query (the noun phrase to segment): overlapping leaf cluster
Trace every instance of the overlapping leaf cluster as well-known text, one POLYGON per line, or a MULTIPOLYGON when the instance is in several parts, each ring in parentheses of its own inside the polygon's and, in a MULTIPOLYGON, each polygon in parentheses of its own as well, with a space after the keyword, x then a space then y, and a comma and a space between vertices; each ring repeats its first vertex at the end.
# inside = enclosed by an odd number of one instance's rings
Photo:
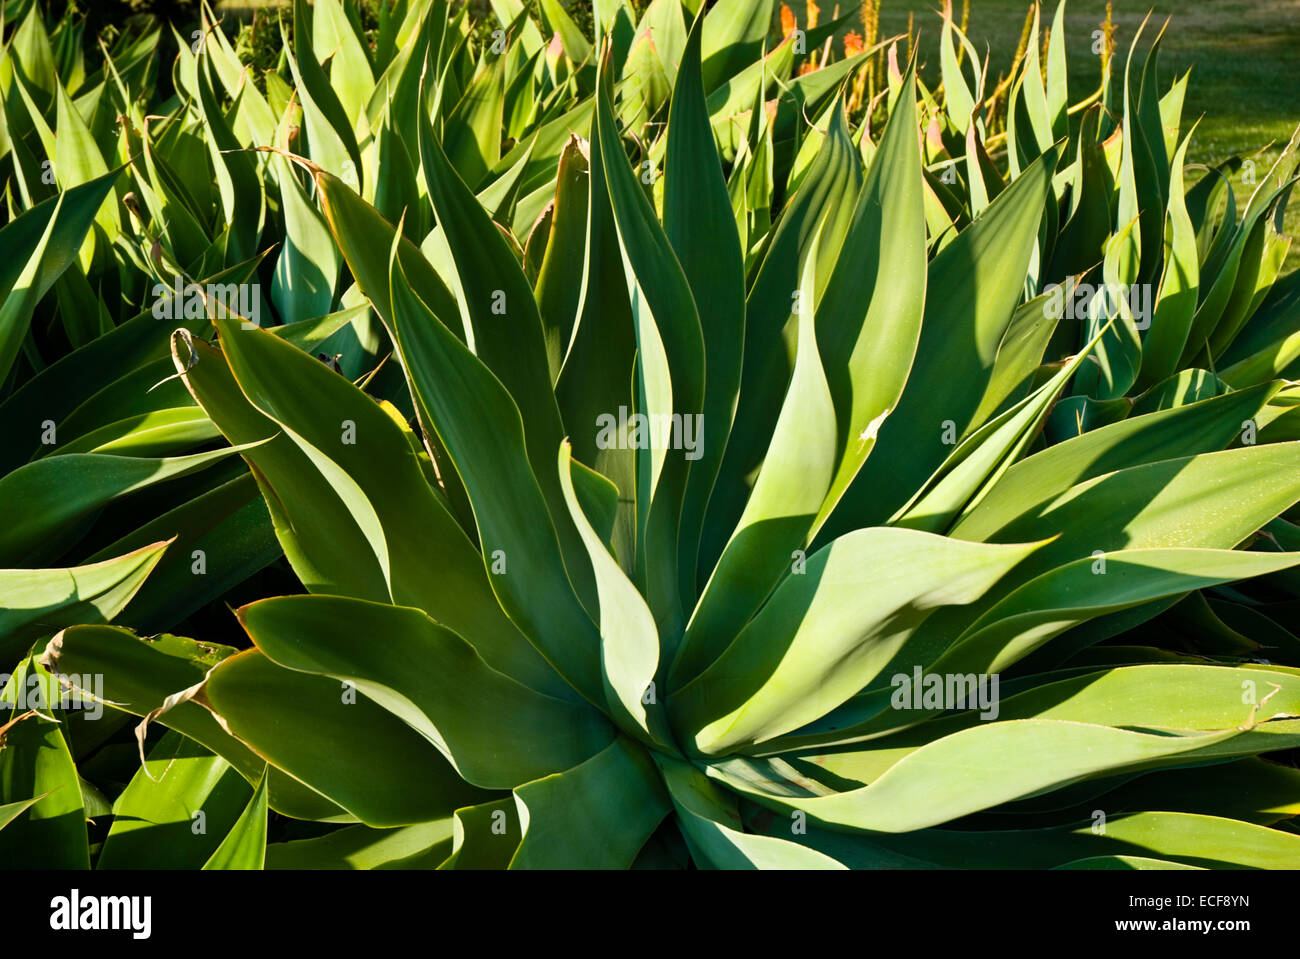
POLYGON ((439 0, 386 3, 374 32, 341 0, 297 1, 284 21, 281 67, 255 79, 213 13, 160 65, 161 28, 146 22, 89 58, 73 16, 45 19, 35 4, 8 2, 0 74, 6 213, 0 269, 0 505, 0 667, 14 673, 2 695, 15 708, 33 680, 62 681, 104 701, 105 715, 47 705, 9 725, 0 758, 0 856, 6 864, 119 867, 1277 867, 1299 863, 1300 671, 1296 616, 1300 483, 1300 312, 1280 224, 1296 164, 1291 149, 1238 211, 1230 159, 1209 172, 1187 166, 1182 79, 1161 93, 1155 43, 1071 104, 1058 7, 1042 63, 1035 34, 1000 94, 950 13, 943 16, 938 86, 928 88, 891 42, 836 59, 823 52, 839 23, 782 31, 771 1, 597 3, 591 36, 550 0, 535 19, 515 0, 496 0, 489 25, 439 0), (998 678, 994 701, 953 703, 898 692, 926 679, 998 678), (1056 308, 1077 283, 1149 292, 1150 313, 1115 297, 1056 308), (884 61, 887 83, 869 103, 854 97, 858 75, 884 61), (237 602, 241 636, 217 631, 210 604, 237 602), (267 570, 287 566, 304 590, 266 596, 267 570), (648 443, 634 416, 678 427, 648 443))

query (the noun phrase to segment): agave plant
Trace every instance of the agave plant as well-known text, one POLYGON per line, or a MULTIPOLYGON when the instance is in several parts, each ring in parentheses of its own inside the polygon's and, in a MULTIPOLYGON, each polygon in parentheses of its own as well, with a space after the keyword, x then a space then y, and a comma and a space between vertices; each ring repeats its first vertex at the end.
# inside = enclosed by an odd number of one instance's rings
MULTIPOLYGON (((402 200, 399 143, 389 116, 405 103, 431 45, 448 89, 463 88, 462 104, 446 97, 447 145, 466 179, 482 179, 488 162, 497 165, 485 200, 502 217, 530 187, 521 209, 554 189, 556 155, 584 108, 573 101, 585 56, 561 9, 551 11, 577 59, 560 49, 541 58, 540 33, 516 9, 502 26, 523 34, 508 60, 478 49, 464 10, 449 20, 444 4, 389 11, 372 46, 338 4, 297 5, 280 72, 256 88, 209 10, 193 41, 172 30, 179 54, 171 77, 174 94, 162 101, 156 59, 161 31, 133 21, 94 57, 82 51, 83 26, 71 8, 57 21, 43 20, 40 4, 4 3, 0 20, 16 24, 0 53, 5 135, 0 145, 10 223, 0 235, 11 255, 3 278, 3 476, 0 497, 6 512, 20 517, 0 543, 0 573, 0 661, 10 706, 39 705, 5 722, 5 785, 0 799, 21 821, 5 835, 6 858, 76 866, 89 862, 80 816, 109 813, 110 800, 86 779, 58 779, 87 758, 109 796, 127 761, 102 762, 125 717, 85 725, 82 712, 50 710, 63 724, 26 722, 59 695, 28 696, 24 686, 40 672, 26 651, 65 624, 119 619, 150 631, 174 626, 281 555, 266 508, 229 447, 210 449, 219 432, 168 368, 169 319, 198 336, 211 336, 212 290, 253 290, 253 306, 282 339, 356 372, 375 354, 368 304, 336 288, 339 254, 296 180, 277 181, 281 166, 232 153, 230 147, 297 142, 355 183, 367 167, 365 196, 386 210, 402 200), (29 843, 27 823, 66 819, 68 843, 29 843), (510 113, 507 134, 530 141, 501 158, 501 102, 510 113), (277 233, 289 241, 277 260, 250 253, 277 233), (43 769, 71 788, 47 790, 43 769), (372 173, 382 164, 389 190, 372 173)), ((711 74, 719 83, 744 66, 763 28, 740 22, 722 29, 711 74)), ((649 63, 644 40, 634 58, 649 63)))
MULTIPOLYGON (((261 599, 237 610, 251 649, 95 624, 65 628, 28 668, 60 676, 104 675, 103 701, 168 728, 120 802, 186 836, 193 809, 220 810, 210 839, 151 853, 127 825, 109 832, 101 864, 169 856, 173 865, 556 867, 1294 865, 1300 841, 1284 824, 1300 796, 1295 770, 1256 757, 1300 745, 1300 651, 1283 645, 1264 663, 1223 648, 1192 656, 1121 636, 1167 604, 1300 563, 1300 553, 1255 548, 1254 534, 1300 500, 1300 447, 1263 429, 1285 384, 1271 378, 1129 405, 1118 420, 1042 437, 1064 394, 1095 402, 1124 397, 1133 318, 1120 305, 1073 327, 1043 308, 1071 234, 1061 182, 1068 152, 1048 142, 962 218, 937 230, 918 114, 930 98, 907 69, 878 140, 852 130, 832 83, 823 125, 779 150, 781 111, 751 110, 747 129, 716 122, 707 15, 686 33, 675 75, 664 85, 606 37, 598 53, 565 43, 585 129, 565 129, 549 173, 526 173, 541 137, 524 148, 518 189, 543 196, 524 231, 483 188, 495 161, 468 145, 445 105, 464 87, 443 53, 439 17, 417 18, 373 144, 399 129, 419 160, 391 181, 401 203, 346 178, 349 143, 330 161, 327 128, 306 109, 310 156, 268 153, 281 194, 311 196, 359 295, 378 318, 409 396, 376 396, 272 332, 218 315, 215 344, 186 328, 171 336, 174 368, 195 402, 250 466, 284 553, 307 593, 261 599), (266 844, 267 811, 337 825, 320 836, 266 844), (788 197, 772 204, 774 169, 788 197)), ((1105 266, 1120 278, 1148 268, 1107 220, 1105 266)), ((300 51, 301 93, 324 90, 300 51)), ((749 104, 764 94, 763 56, 749 104)), ((657 0, 646 17, 681 12, 657 0)))
POLYGON ((832 61, 822 46, 846 18, 769 38, 772 0, 724 0, 700 15, 672 0, 598 6, 592 35, 550 1, 535 21, 513 0, 494 3, 495 25, 430 0, 386 6, 373 35, 338 0, 316 0, 281 24, 282 61, 257 84, 209 10, 158 94, 155 33, 126 34, 89 76, 69 17, 49 28, 28 8, 0 60, 13 257, 0 290, 6 511, 22 518, 0 540, 17 571, 3 574, 5 705, 57 680, 105 709, 106 723, 53 707, 0 728, 0 861, 98 867, 1011 866, 1289 866, 1300 860, 1300 778, 1277 752, 1297 746, 1300 648, 1292 623, 1299 547, 1293 274, 1279 281, 1290 148, 1238 217, 1225 163, 1186 189, 1181 80, 1159 97, 1155 47, 1115 92, 1108 53, 1097 91, 1069 103, 1059 7, 1041 67, 1038 16, 1009 77, 996 86, 945 9, 938 86, 929 90, 889 40, 832 61), (307 593, 264 597, 237 609, 249 642, 190 615, 217 597, 267 595, 243 582, 282 554, 307 593), (1149 316, 1125 298, 1073 297, 1077 284, 1150 289, 1149 316), (270 290, 224 311, 212 290, 270 290))
MULTIPOLYGON (((951 224, 965 225, 1056 140, 1065 139, 1024 296, 1046 295, 1047 316, 1027 304, 1004 341, 1015 350, 1047 344, 1044 360, 1053 362, 1083 346, 1116 311, 1090 310, 1088 300, 1122 290, 1119 318, 1048 418, 1043 437, 1052 443, 1136 415, 1265 384, 1273 379, 1294 380, 1300 355, 1285 330, 1294 328, 1292 276, 1278 280, 1291 240, 1282 235, 1282 218, 1296 180, 1295 137, 1240 206, 1229 179, 1244 161, 1234 156, 1209 169, 1185 162, 1196 127, 1182 121, 1186 74, 1162 95, 1156 72, 1163 27, 1143 60, 1137 56, 1145 22, 1132 39, 1120 87, 1110 80, 1114 49, 1103 51, 1101 84, 1094 93, 1069 106, 1064 49, 1064 3, 1057 7, 1041 68, 1038 10, 1031 10, 1021 64, 989 96, 987 74, 970 51, 970 43, 946 11, 941 47, 943 97, 921 95, 930 119, 925 149, 935 197, 926 210, 941 245, 951 224), (1007 158, 1005 175, 988 157, 1002 150, 1007 158), (1063 312, 1084 322, 1052 324, 1063 312)), ((1248 588, 1153 602, 1124 620, 1129 628, 1146 619, 1146 634, 1175 649, 1245 653, 1275 658, 1274 646, 1295 649, 1294 585, 1287 575, 1248 588)), ((1287 382, 1253 421, 1241 423, 1247 443, 1257 429, 1271 440, 1295 440, 1295 387, 1287 382)), ((1261 546, 1281 550, 1296 544, 1293 509, 1267 525, 1261 546)))
MULTIPOLYGON (((1069 433, 1122 418, 1135 403, 1149 409, 1172 396, 1201 397, 1258 384, 1281 374, 1297 359, 1294 349, 1263 336, 1281 297, 1269 297, 1291 244, 1280 228, 1295 180, 1294 139, 1255 188, 1240 217, 1228 177, 1243 164, 1239 157, 1228 158, 1188 188, 1193 169, 1184 162, 1194 131, 1181 124, 1187 74, 1161 96, 1156 75, 1162 28, 1139 69, 1135 57, 1146 23, 1132 39, 1117 111, 1106 109, 1113 90, 1106 74, 1099 92, 1067 109, 1062 2, 1056 12, 1047 67, 1041 74, 1036 54, 1039 29, 1036 11, 1023 66, 1006 105, 1002 136, 1011 178, 1063 136, 1070 137, 1045 215, 1046 234, 1027 289, 1034 294, 1074 276, 1093 285, 1145 286, 1144 316, 1126 315, 1104 344, 1101 368, 1076 385, 1076 397, 1056 414, 1071 421, 1069 433)), ((958 27, 945 23, 944 89, 962 91, 933 115, 930 158, 946 168, 944 199, 960 219, 975 215, 1006 186, 1005 178, 987 158, 980 96, 985 80, 973 60, 974 80, 957 69, 951 35, 968 44, 958 27), (974 101, 974 112, 964 117, 959 108, 974 101)))
MULTIPOLYGON (((27 823, 70 816, 76 821, 110 811, 109 799, 87 781, 33 803, 35 772, 50 762, 64 770, 124 729, 123 717, 68 711, 61 726, 36 720, 53 697, 23 688, 26 669, 14 667, 63 624, 107 622, 130 607, 133 622, 172 626, 279 553, 267 517, 260 542, 247 523, 264 509, 242 465, 228 448, 177 455, 220 437, 199 410, 166 410, 166 388, 147 395, 148 387, 166 376, 166 339, 140 305, 139 248, 123 230, 124 171, 112 168, 113 116, 147 97, 158 31, 126 31, 105 49, 104 66, 94 70, 83 55, 79 22, 67 14, 49 30, 31 4, 0 50, 0 112, 4 127, 0 156, 6 203, 0 246, 6 253, 0 287, 0 509, 7 520, 0 550, 0 670, 11 710, 0 715, 1 804, 26 816, 5 838, 21 828, 38 844, 22 855, 5 845, 5 862, 47 862, 39 850, 42 828, 27 823), (169 545, 182 534, 213 555, 212 576, 198 583, 186 568, 184 590, 172 578, 183 565, 169 545), (222 514, 240 512, 242 537, 223 544, 239 557, 223 563, 218 542, 222 514)), ((68 858, 54 851, 50 864, 88 865, 83 837, 68 858)), ((22 4, 5 4, 6 19, 22 4)))

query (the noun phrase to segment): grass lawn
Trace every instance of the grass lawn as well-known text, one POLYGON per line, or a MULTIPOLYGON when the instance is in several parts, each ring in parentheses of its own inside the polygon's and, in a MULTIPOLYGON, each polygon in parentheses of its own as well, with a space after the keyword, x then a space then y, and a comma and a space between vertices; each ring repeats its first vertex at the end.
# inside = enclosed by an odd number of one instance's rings
MULTIPOLYGON (((1115 0, 1113 18, 1117 27, 1116 40, 1122 57, 1149 9, 1153 13, 1143 40, 1144 49, 1166 17, 1173 17, 1161 46, 1160 73, 1162 91, 1187 70, 1192 70, 1183 116, 1184 133, 1198 116, 1202 118, 1189 150, 1189 163, 1217 162, 1233 154, 1254 158, 1255 180, 1262 179, 1300 121, 1300 3, 1295 0, 1192 0, 1188 2, 1115 0)), ((1012 62, 1028 7, 1028 0, 971 0, 969 35, 979 52, 989 49, 992 80, 1012 62)), ((1067 0, 1066 39, 1071 99, 1076 100, 1097 88, 1100 67, 1091 52, 1093 32, 1105 17, 1106 0, 1067 0)), ((929 82, 938 83, 939 3, 910 0, 881 0, 881 36, 905 33, 910 12, 919 31, 923 73, 929 82)), ((1293 195, 1285 221, 1290 235, 1300 232, 1300 197, 1293 195)), ((1233 180, 1238 203, 1244 203, 1253 188, 1244 167, 1233 180)), ((1300 250, 1293 246, 1285 270, 1300 268, 1300 250)), ((804 22, 804 0, 788 0, 800 22, 804 22)), ((1044 22, 1048 25, 1055 10, 1055 0, 1046 0, 1044 22)), ((822 17, 831 14, 834 4, 823 0, 822 17)), ((960 17, 961 0, 953 3, 960 17)))

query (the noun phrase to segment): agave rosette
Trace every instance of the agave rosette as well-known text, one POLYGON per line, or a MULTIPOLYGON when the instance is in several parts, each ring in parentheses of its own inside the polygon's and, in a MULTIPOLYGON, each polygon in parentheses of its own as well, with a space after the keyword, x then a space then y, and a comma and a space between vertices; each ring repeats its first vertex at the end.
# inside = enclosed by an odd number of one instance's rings
MULTIPOLYGON (((1158 98, 1153 54, 1115 105, 1108 87, 1070 107, 1059 45, 1018 63, 999 140, 977 59, 956 54, 965 36, 945 17, 941 89, 927 90, 909 66, 891 75, 876 129, 847 115, 845 84, 883 53, 875 48, 796 76, 799 34, 767 41, 772 4, 726 0, 689 23, 676 0, 597 10, 598 39, 585 36, 557 4, 542 4, 554 43, 509 2, 486 37, 439 2, 410 3, 370 48, 339 3, 296 4, 281 74, 255 88, 219 28, 177 58, 175 111, 159 133, 139 114, 129 168, 149 244, 117 244, 151 283, 242 268, 271 275, 266 330, 230 314, 118 326, 32 378, 86 369, 126 327, 140 330, 141 365, 166 360, 168 400, 124 395, 202 424, 207 433, 163 432, 171 454, 219 437, 249 465, 216 525, 275 538, 214 595, 283 554, 307 592, 255 600, 237 610, 249 649, 168 634, 180 623, 123 613, 120 626, 71 625, 21 667, 5 695, 16 698, 24 674, 104 677, 103 702, 137 717, 148 760, 117 800, 99 865, 485 867, 1288 866, 1300 860, 1300 773, 1259 756, 1300 746, 1300 644, 1288 629, 1300 460, 1292 418, 1296 312, 1279 224, 1291 181, 1270 175, 1239 217, 1218 173, 1184 189, 1179 87, 1158 98), (1149 324, 1122 298, 1074 319, 1048 308, 1056 285, 1073 281, 1152 289, 1149 324), (195 807, 214 820, 204 841, 158 845, 135 822, 186 834, 195 807), (267 844, 268 809, 290 820, 337 824, 267 844), (165 157, 187 149, 211 165, 212 181, 168 171, 165 157), (258 261, 258 250, 282 229, 284 248, 258 261)), ((36 820, 31 798, 78 775, 57 726, 39 727, 52 760, 3 798, 0 840, 88 862, 75 800, 36 820)), ((163 513, 148 524, 186 563, 204 536, 163 513)))

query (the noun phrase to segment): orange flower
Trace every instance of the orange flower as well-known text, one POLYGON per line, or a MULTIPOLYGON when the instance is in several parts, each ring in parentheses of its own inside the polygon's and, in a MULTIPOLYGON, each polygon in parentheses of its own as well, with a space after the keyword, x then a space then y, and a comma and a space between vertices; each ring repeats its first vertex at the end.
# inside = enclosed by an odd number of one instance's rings
POLYGON ((819 21, 819 14, 820 10, 817 4, 812 0, 807 0, 806 9, 808 29, 811 29, 817 26, 819 21))
POLYGON ((843 41, 845 57, 852 57, 862 52, 864 48, 864 41, 862 36, 855 31, 850 30, 845 36, 843 41))
POLYGON ((801 64, 797 72, 800 77, 811 73, 818 69, 816 62, 812 60, 808 60, 801 64))
POLYGON ((793 33, 797 26, 796 19, 790 7, 786 4, 782 2, 780 10, 781 25, 783 38, 787 38, 793 33))

